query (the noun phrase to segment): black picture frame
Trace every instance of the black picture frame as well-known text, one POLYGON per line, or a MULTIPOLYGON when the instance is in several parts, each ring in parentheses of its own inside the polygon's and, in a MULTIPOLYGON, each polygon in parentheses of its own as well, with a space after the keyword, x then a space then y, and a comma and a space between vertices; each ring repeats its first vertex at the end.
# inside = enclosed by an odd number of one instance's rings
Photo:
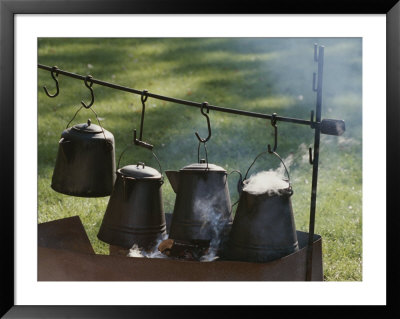
MULTIPOLYGON (((398 0, 382 1, 339 1, 276 1, 272 3, 247 1, 243 3, 209 1, 205 0, 196 2, 184 1, 138 0, 134 1, 118 0, 86 0, 82 1, 70 0, 54 0, 50 1, 36 0, 0 0, 0 150, 0 180, 3 186, 0 193, 1 213, 1 229, 0 233, 3 250, 1 266, 1 303, 0 314, 6 318, 128 318, 137 317, 142 318, 173 317, 205 317, 210 312, 217 316, 238 315, 247 317, 250 311, 265 311, 269 315, 278 314, 282 315, 282 311, 301 316, 311 315, 310 308, 297 306, 287 307, 270 307, 266 310, 259 307, 206 307, 198 306, 194 307, 182 306, 178 307, 156 306, 29 306, 15 305, 14 300, 14 170, 14 20, 16 14, 157 14, 327 14, 385 14, 387 23, 387 92, 386 119, 379 118, 379 106, 377 106, 377 122, 386 120, 387 136, 386 142, 387 170, 387 207, 387 305, 375 307, 351 307, 343 306, 329 307, 329 314, 337 315, 356 316, 368 313, 374 316, 379 313, 379 317, 393 317, 399 315, 398 302, 399 272, 395 258, 399 240, 395 233, 398 223, 399 204, 395 197, 397 181, 399 176, 397 166, 400 161, 398 142, 400 111, 399 61, 400 53, 400 4, 398 0)), ((327 311, 326 307, 315 307, 312 311, 314 317, 316 311, 327 311)))

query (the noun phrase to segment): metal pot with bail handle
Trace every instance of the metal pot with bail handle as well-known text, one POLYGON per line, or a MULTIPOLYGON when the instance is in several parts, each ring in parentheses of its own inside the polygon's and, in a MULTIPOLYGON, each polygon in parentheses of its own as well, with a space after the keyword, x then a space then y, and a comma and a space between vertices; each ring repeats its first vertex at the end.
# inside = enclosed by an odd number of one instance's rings
POLYGON ((211 138, 211 129, 209 119, 203 109, 208 107, 208 103, 204 102, 201 109, 201 113, 206 117, 208 126, 208 137, 203 139, 199 136, 197 132, 195 134, 199 141, 197 152, 197 163, 193 163, 182 168, 178 171, 167 170, 165 172, 176 195, 169 234, 169 238, 187 241, 210 241, 210 247, 217 250, 223 245, 232 224, 232 212, 231 202, 227 180, 227 171, 222 167, 208 162, 208 157, 206 143, 211 138), (200 159, 200 146, 203 145, 206 155, 205 159, 200 159))
POLYGON ((212 240, 214 236, 225 231, 221 228, 226 228, 232 223, 231 210, 231 204, 227 180, 227 171, 223 168, 214 164, 209 164, 202 158, 198 163, 194 163, 186 166, 177 171, 165 171, 166 174, 176 195, 174 210, 173 212, 169 237, 174 239, 185 240, 212 240))
POLYGON ((294 219, 290 197, 292 196, 293 192, 288 171, 281 157, 276 152, 270 152, 279 158, 285 169, 288 179, 284 178, 280 180, 282 187, 278 187, 273 190, 267 188, 263 190, 255 192, 249 187, 251 179, 246 179, 248 172, 258 158, 268 152, 264 151, 258 155, 249 168, 244 179, 242 191, 240 195, 239 202, 224 254, 224 259, 254 262, 266 262, 274 260, 298 251, 298 243, 294 219))
POLYGON ((115 146, 113 134, 103 128, 96 113, 91 107, 94 102, 91 77, 89 76, 85 78, 85 84, 90 90, 92 94, 92 99, 91 103, 87 105, 82 101, 81 107, 67 125, 65 130, 62 132, 59 144, 57 157, 52 179, 51 187, 56 191, 68 195, 84 197, 99 197, 108 196, 111 194, 115 178, 115 146), (78 124, 70 128, 69 125, 83 107, 92 111, 96 117, 99 125, 93 124, 89 118, 87 123, 78 124))
MULTIPOLYGON (((104 242, 114 245, 129 249, 135 244, 146 249, 150 248, 166 235, 166 225, 165 216, 162 199, 162 187, 164 180, 162 173, 162 168, 156 155, 152 152, 154 157, 158 163, 160 171, 146 165, 142 162, 132 165, 127 165, 117 170, 117 178, 97 237, 104 242)), ((118 163, 118 167, 121 158, 127 148, 121 154, 118 163)))

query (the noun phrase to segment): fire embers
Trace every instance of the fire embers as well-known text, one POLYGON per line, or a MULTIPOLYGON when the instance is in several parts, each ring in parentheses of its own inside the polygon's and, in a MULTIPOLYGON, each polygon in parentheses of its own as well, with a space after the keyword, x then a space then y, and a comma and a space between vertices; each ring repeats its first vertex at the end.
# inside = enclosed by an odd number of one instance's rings
POLYGON ((158 250, 165 255, 172 258, 188 260, 197 261, 203 261, 205 256, 208 254, 210 246, 210 240, 196 240, 188 241, 168 239, 163 241, 162 241, 158 247, 158 250))
POLYGON ((167 234, 161 234, 158 239, 153 245, 145 247, 135 244, 129 249, 125 255, 128 257, 151 258, 167 258, 167 256, 161 253, 158 249, 159 245, 163 241, 167 238, 167 234))

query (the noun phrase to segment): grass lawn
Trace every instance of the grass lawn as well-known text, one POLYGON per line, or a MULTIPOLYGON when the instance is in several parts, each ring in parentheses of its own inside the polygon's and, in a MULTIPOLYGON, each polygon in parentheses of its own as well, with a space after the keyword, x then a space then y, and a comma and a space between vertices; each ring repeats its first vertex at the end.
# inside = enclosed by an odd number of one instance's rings
MULTIPOLYGON (((347 131, 340 137, 321 135, 321 142, 315 234, 322 235, 324 279, 328 281, 362 281, 362 51, 361 38, 166 38, 116 39, 43 38, 38 40, 38 63, 52 66, 83 75, 90 74, 95 78, 149 92, 197 102, 207 101, 214 105, 297 118, 309 119, 311 110, 315 110, 316 94, 312 90, 312 78, 317 66, 313 59, 313 46, 315 42, 325 46, 325 55, 322 118, 344 119, 347 131)), ((38 223, 76 215, 80 216, 96 253, 108 255, 108 245, 98 240, 97 235, 109 198, 79 198, 56 193, 50 186, 60 135, 79 107, 81 100, 90 101, 90 94, 83 82, 59 75, 60 95, 52 99, 46 96, 42 87, 46 86, 52 94, 56 90, 50 72, 38 69, 38 223)), ((154 145, 154 149, 164 169, 178 169, 197 160, 197 139, 194 132, 198 131, 201 136, 207 136, 207 124, 199 109, 149 98, 146 103, 146 114, 143 139, 154 145)), ((210 111, 212 136, 207 145, 209 161, 223 167, 229 172, 235 169, 245 172, 255 157, 273 142, 273 129, 269 121, 210 111)), ((308 162, 308 147, 312 145, 314 131, 303 125, 278 122, 278 152, 289 167, 294 192, 292 202, 297 230, 308 231, 312 167, 308 162)), ((124 148, 132 142, 132 129, 139 129, 141 109, 140 96, 111 89, 94 84, 95 102, 93 108, 98 113, 104 127, 115 135, 117 160, 124 148)), ((120 166, 143 161, 154 168, 158 167, 148 150, 134 147, 123 156, 120 166)), ((252 169, 252 173, 279 167, 278 160, 269 155, 258 160, 252 169)), ((176 196, 167 180, 163 186, 164 209, 168 213, 172 213, 176 196)), ((95 121, 92 111, 82 109, 71 125, 83 123, 89 118, 95 121)), ((232 174, 229 182, 232 203, 238 199, 236 188, 236 175, 232 174)))

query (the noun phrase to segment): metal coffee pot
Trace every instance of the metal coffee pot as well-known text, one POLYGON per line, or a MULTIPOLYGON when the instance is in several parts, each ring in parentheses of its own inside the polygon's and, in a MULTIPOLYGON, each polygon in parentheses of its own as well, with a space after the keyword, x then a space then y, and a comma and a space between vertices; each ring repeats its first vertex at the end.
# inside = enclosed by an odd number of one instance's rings
POLYGON ((157 170, 140 162, 135 165, 128 165, 117 170, 117 178, 97 237, 104 242, 114 245, 129 249, 135 244, 143 248, 150 248, 166 235, 166 224, 162 198, 162 186, 164 182, 162 174, 157 170))
POLYGON ((191 164, 184 167, 178 171, 165 171, 165 172, 176 195, 175 204, 170 227, 169 238, 188 241, 195 240, 213 240, 216 236, 220 236, 228 230, 232 223, 230 194, 227 182, 227 171, 223 168, 214 164, 208 163, 203 159, 197 163, 191 164))
MULTIPOLYGON (((278 156, 286 170, 289 179, 283 179, 287 187, 261 193, 253 193, 249 191, 244 187, 240 195, 239 202, 224 254, 225 259, 253 262, 266 262, 274 260, 298 251, 298 243, 294 219, 290 197, 293 193, 288 172, 285 165, 279 156, 274 151, 273 153, 278 156)), ((249 179, 244 178, 243 187, 249 183, 249 179)), ((267 152, 263 152, 256 157, 256 158, 267 152)), ((255 160, 247 172, 246 176, 251 167, 255 160)))
POLYGON ((115 155, 114 138, 113 134, 98 125, 91 123, 90 118, 86 123, 78 124, 63 131, 61 135, 56 162, 53 174, 51 187, 56 191, 68 195, 86 197, 98 197, 107 196, 111 194, 115 178, 115 155))

